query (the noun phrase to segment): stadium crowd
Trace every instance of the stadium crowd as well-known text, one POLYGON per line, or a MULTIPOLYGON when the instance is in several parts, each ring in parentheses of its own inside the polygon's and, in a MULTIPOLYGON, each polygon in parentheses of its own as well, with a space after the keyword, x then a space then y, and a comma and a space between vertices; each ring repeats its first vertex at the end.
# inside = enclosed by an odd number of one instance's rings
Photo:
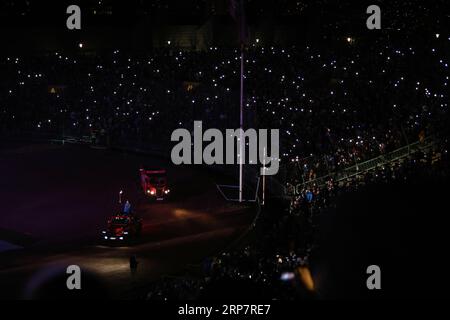
POLYGON ((252 241, 251 237, 242 242, 240 246, 224 251, 220 255, 206 259, 202 265, 202 275, 197 277, 187 276, 155 282, 145 298, 153 300, 167 300, 208 298, 217 300, 227 298, 226 294, 220 294, 221 290, 228 293, 233 291, 233 298, 251 296, 274 300, 318 299, 321 293, 316 291, 314 280, 320 278, 321 268, 317 251, 320 246, 319 229, 323 223, 324 217, 332 213, 343 196, 356 195, 358 191, 373 186, 385 186, 391 183, 422 183, 421 178, 426 177, 437 183, 449 177, 448 138, 443 138, 438 144, 402 159, 378 167, 373 170, 363 172, 337 184, 330 184, 310 190, 305 189, 290 199, 290 205, 283 212, 279 203, 271 204, 277 208, 265 208, 255 224, 256 226, 250 234, 259 241, 252 241), (312 191, 312 197, 307 195, 312 191))
MULTIPOLYGON (((450 38, 434 33, 425 40, 426 46, 415 44, 407 39, 391 40, 387 46, 381 38, 373 41, 344 38, 333 50, 322 44, 283 48, 252 45, 245 51, 245 127, 280 128, 282 161, 296 162, 302 167, 304 179, 308 179, 390 151, 419 139, 419 134, 429 135, 441 125, 448 114, 448 53, 450 38)), ((114 144, 133 143, 170 146, 170 133, 179 126, 192 130, 193 120, 203 120, 205 127, 236 128, 239 122, 239 50, 212 47, 204 52, 190 52, 173 49, 162 49, 151 54, 132 55, 116 50, 110 53, 93 55, 81 51, 75 55, 56 53, 41 56, 1 57, 0 129, 3 135, 51 133, 55 135, 88 135, 102 138, 101 143, 114 144)))

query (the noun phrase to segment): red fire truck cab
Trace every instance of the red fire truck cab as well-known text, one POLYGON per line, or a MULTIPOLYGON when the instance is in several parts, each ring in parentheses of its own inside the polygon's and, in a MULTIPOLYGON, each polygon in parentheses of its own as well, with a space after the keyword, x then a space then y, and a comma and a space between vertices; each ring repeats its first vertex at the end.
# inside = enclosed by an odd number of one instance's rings
POLYGON ((141 233, 142 229, 142 219, 137 217, 132 214, 126 214, 120 213, 115 215, 114 215, 108 219, 107 226, 106 230, 102 230, 102 235, 103 239, 107 241, 116 240, 120 242, 133 239, 138 237, 141 233))
POLYGON ((145 195, 152 199, 159 200, 164 200, 168 198, 170 194, 170 190, 168 186, 167 179, 166 170, 162 169, 149 169, 141 166, 140 173, 141 185, 145 195))

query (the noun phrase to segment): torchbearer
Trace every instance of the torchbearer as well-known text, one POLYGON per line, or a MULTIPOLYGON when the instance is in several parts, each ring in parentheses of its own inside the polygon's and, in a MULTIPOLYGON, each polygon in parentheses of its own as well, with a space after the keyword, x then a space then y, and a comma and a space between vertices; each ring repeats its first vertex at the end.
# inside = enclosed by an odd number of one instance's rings
POLYGON ((131 203, 127 200, 125 203, 123 211, 123 213, 127 215, 131 214, 131 203))

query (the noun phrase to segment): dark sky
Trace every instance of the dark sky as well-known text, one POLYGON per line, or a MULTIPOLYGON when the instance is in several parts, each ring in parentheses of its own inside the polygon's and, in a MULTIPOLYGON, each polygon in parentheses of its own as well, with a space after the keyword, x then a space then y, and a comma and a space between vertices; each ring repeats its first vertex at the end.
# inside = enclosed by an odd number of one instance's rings
MULTIPOLYGON (((148 16, 156 22, 163 22, 168 20, 172 23, 195 22, 201 24, 203 20, 214 14, 224 15, 228 14, 230 0, 158 0, 154 1, 134 0, 121 1, 113 0, 80 0, 74 1, 62 0, 58 1, 40 0, 5 0, 0 3, 0 25, 5 26, 19 25, 36 26, 56 26, 65 21, 65 9, 68 5, 77 4, 82 8, 83 17, 93 24, 108 24, 125 25, 136 22, 139 17, 148 16)), ((396 0, 357 1, 353 0, 304 0, 300 1, 284 0, 265 1, 261 0, 244 0, 245 6, 248 17, 251 23, 257 23, 268 18, 272 18, 277 22, 282 22, 301 19, 308 15, 329 17, 331 21, 357 21, 364 18, 363 14, 368 5, 375 4, 381 7, 383 16, 393 22, 407 24, 413 29, 419 27, 425 23, 443 23, 449 19, 449 10, 445 0, 408 0, 404 1, 396 0)))
MULTIPOLYGON (((202 26, 209 21, 214 21, 215 37, 225 36, 227 32, 221 29, 224 25, 233 23, 229 13, 229 0, 185 0, 181 1, 165 0, 150 1, 138 0, 117 1, 113 0, 80 0, 74 1, 62 0, 58 1, 38 0, 5 0, 0 3, 0 36, 3 41, 3 47, 7 50, 29 50, 71 46, 85 39, 100 47, 120 46, 121 41, 128 43, 132 38, 135 45, 141 43, 145 46, 151 41, 151 35, 168 26, 191 25, 202 26), (82 23, 82 31, 68 31, 66 27, 66 7, 71 4, 77 4, 81 7, 82 23), (114 43, 107 43, 111 37, 114 43)), ((263 34, 281 26, 287 27, 289 32, 294 34, 292 38, 301 40, 319 38, 325 34, 329 37, 341 37, 350 34, 355 36, 368 33, 365 24, 367 18, 366 9, 368 5, 375 4, 380 6, 383 32, 399 32, 403 35, 408 34, 420 37, 420 34, 445 33, 449 25, 450 15, 444 0, 408 0, 404 1, 396 0, 359 1, 343 0, 304 0, 300 1, 284 0, 265 1, 257 0, 244 0, 248 26, 262 33, 263 38, 270 39, 270 35, 263 34)))

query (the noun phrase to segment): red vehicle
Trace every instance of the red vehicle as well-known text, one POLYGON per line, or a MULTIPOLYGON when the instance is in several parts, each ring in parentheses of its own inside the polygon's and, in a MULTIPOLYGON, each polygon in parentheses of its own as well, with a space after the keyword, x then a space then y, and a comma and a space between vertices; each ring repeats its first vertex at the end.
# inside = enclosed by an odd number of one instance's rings
POLYGON ((142 226, 142 220, 131 214, 118 214, 109 218, 107 224, 107 229, 102 232, 102 236, 104 240, 109 241, 123 241, 128 240, 132 238, 137 238, 141 234, 142 226))
POLYGON ((149 197, 156 200, 164 200, 168 198, 170 193, 170 190, 168 186, 167 179, 166 170, 162 169, 151 169, 141 168, 140 173, 141 185, 144 193, 149 197))

